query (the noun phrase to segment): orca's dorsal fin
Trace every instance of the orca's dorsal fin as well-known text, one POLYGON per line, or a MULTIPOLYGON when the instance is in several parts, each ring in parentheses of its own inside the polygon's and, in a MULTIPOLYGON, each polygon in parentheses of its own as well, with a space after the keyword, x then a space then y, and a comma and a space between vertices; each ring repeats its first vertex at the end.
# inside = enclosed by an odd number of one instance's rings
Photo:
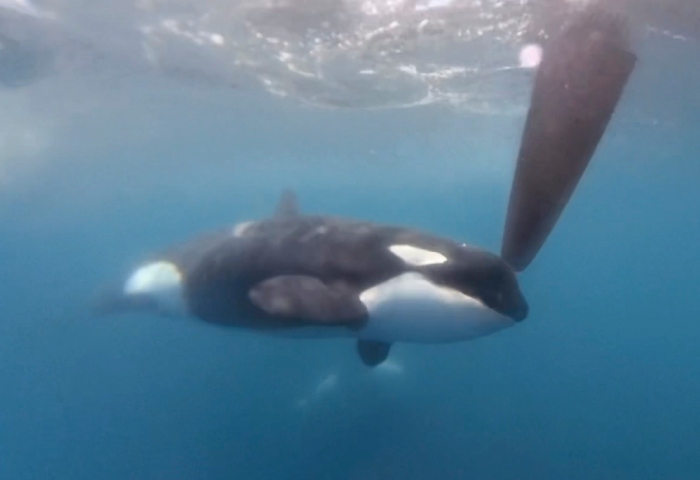
POLYGON ((294 217, 299 215, 299 210, 297 197, 295 192, 290 189, 285 189, 282 193, 278 202, 275 214, 276 217, 294 217))

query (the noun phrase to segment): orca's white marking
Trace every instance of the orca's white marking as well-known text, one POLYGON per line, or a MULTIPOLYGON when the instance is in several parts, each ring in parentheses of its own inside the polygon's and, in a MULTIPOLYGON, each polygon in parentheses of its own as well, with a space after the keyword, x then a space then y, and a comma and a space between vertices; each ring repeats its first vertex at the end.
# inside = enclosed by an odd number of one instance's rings
POLYGON ((441 264, 447 262, 447 257, 437 252, 410 245, 393 245, 388 248, 393 254, 400 258, 406 263, 415 266, 420 266, 436 264, 441 264))
POLYGON ((183 276, 177 266, 169 262, 160 261, 147 264, 135 270, 127 280, 124 286, 125 295, 144 294, 156 299, 159 307, 168 313, 175 314, 184 315, 186 311, 183 298, 182 286, 183 276))
POLYGON ((515 325, 513 320, 489 308, 479 300, 452 289, 434 284, 418 273, 408 272, 369 289, 360 294, 360 299, 365 305, 369 313, 368 323, 358 331, 344 327, 314 326, 274 330, 264 334, 289 338, 355 338, 388 342, 425 343, 441 343, 456 342, 485 336, 515 325))
POLYGON ((367 290, 359 296, 369 311, 369 322, 357 334, 358 338, 394 342, 398 341, 420 343, 452 342, 484 336, 513 325, 515 321, 489 308, 479 300, 452 289, 434 284, 418 273, 410 272, 394 278, 367 290))
POLYGON ((253 221, 248 221, 246 222, 242 222, 235 225, 231 231, 233 236, 239 238, 245 235, 246 231, 253 225, 256 223, 253 221))

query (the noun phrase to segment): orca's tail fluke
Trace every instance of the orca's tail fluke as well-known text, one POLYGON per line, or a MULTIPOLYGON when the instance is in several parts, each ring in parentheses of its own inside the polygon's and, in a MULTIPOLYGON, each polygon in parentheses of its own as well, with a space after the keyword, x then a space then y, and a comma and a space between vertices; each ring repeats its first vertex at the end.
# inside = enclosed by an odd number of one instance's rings
POLYGON ((544 48, 543 58, 535 77, 530 106, 526 119, 510 197, 502 246, 501 257, 517 271, 523 271, 536 256, 557 222, 589 163, 604 133, 636 63, 636 56, 630 48, 626 23, 622 17, 595 6, 579 12, 560 34, 552 38, 544 48))

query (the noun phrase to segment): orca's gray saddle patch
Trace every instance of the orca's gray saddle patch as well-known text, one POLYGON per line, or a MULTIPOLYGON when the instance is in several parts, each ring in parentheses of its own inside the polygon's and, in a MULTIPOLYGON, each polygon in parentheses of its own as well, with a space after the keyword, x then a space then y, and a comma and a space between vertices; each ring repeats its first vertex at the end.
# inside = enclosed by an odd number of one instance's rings
POLYGON ((283 275, 271 278, 256 285, 249 291, 249 297, 252 303, 270 316, 322 324, 360 324, 367 320, 368 313, 363 303, 353 293, 343 291, 339 288, 334 288, 313 277, 301 275, 283 275))

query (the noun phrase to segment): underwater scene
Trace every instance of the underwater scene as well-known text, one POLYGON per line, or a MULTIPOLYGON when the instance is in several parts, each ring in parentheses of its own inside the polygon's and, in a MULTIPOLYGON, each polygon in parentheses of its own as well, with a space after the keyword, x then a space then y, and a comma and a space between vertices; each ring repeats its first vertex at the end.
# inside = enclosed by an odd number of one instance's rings
POLYGON ((687 0, 0 0, 0 480, 316 480, 696 480, 700 474, 700 2, 687 0))

